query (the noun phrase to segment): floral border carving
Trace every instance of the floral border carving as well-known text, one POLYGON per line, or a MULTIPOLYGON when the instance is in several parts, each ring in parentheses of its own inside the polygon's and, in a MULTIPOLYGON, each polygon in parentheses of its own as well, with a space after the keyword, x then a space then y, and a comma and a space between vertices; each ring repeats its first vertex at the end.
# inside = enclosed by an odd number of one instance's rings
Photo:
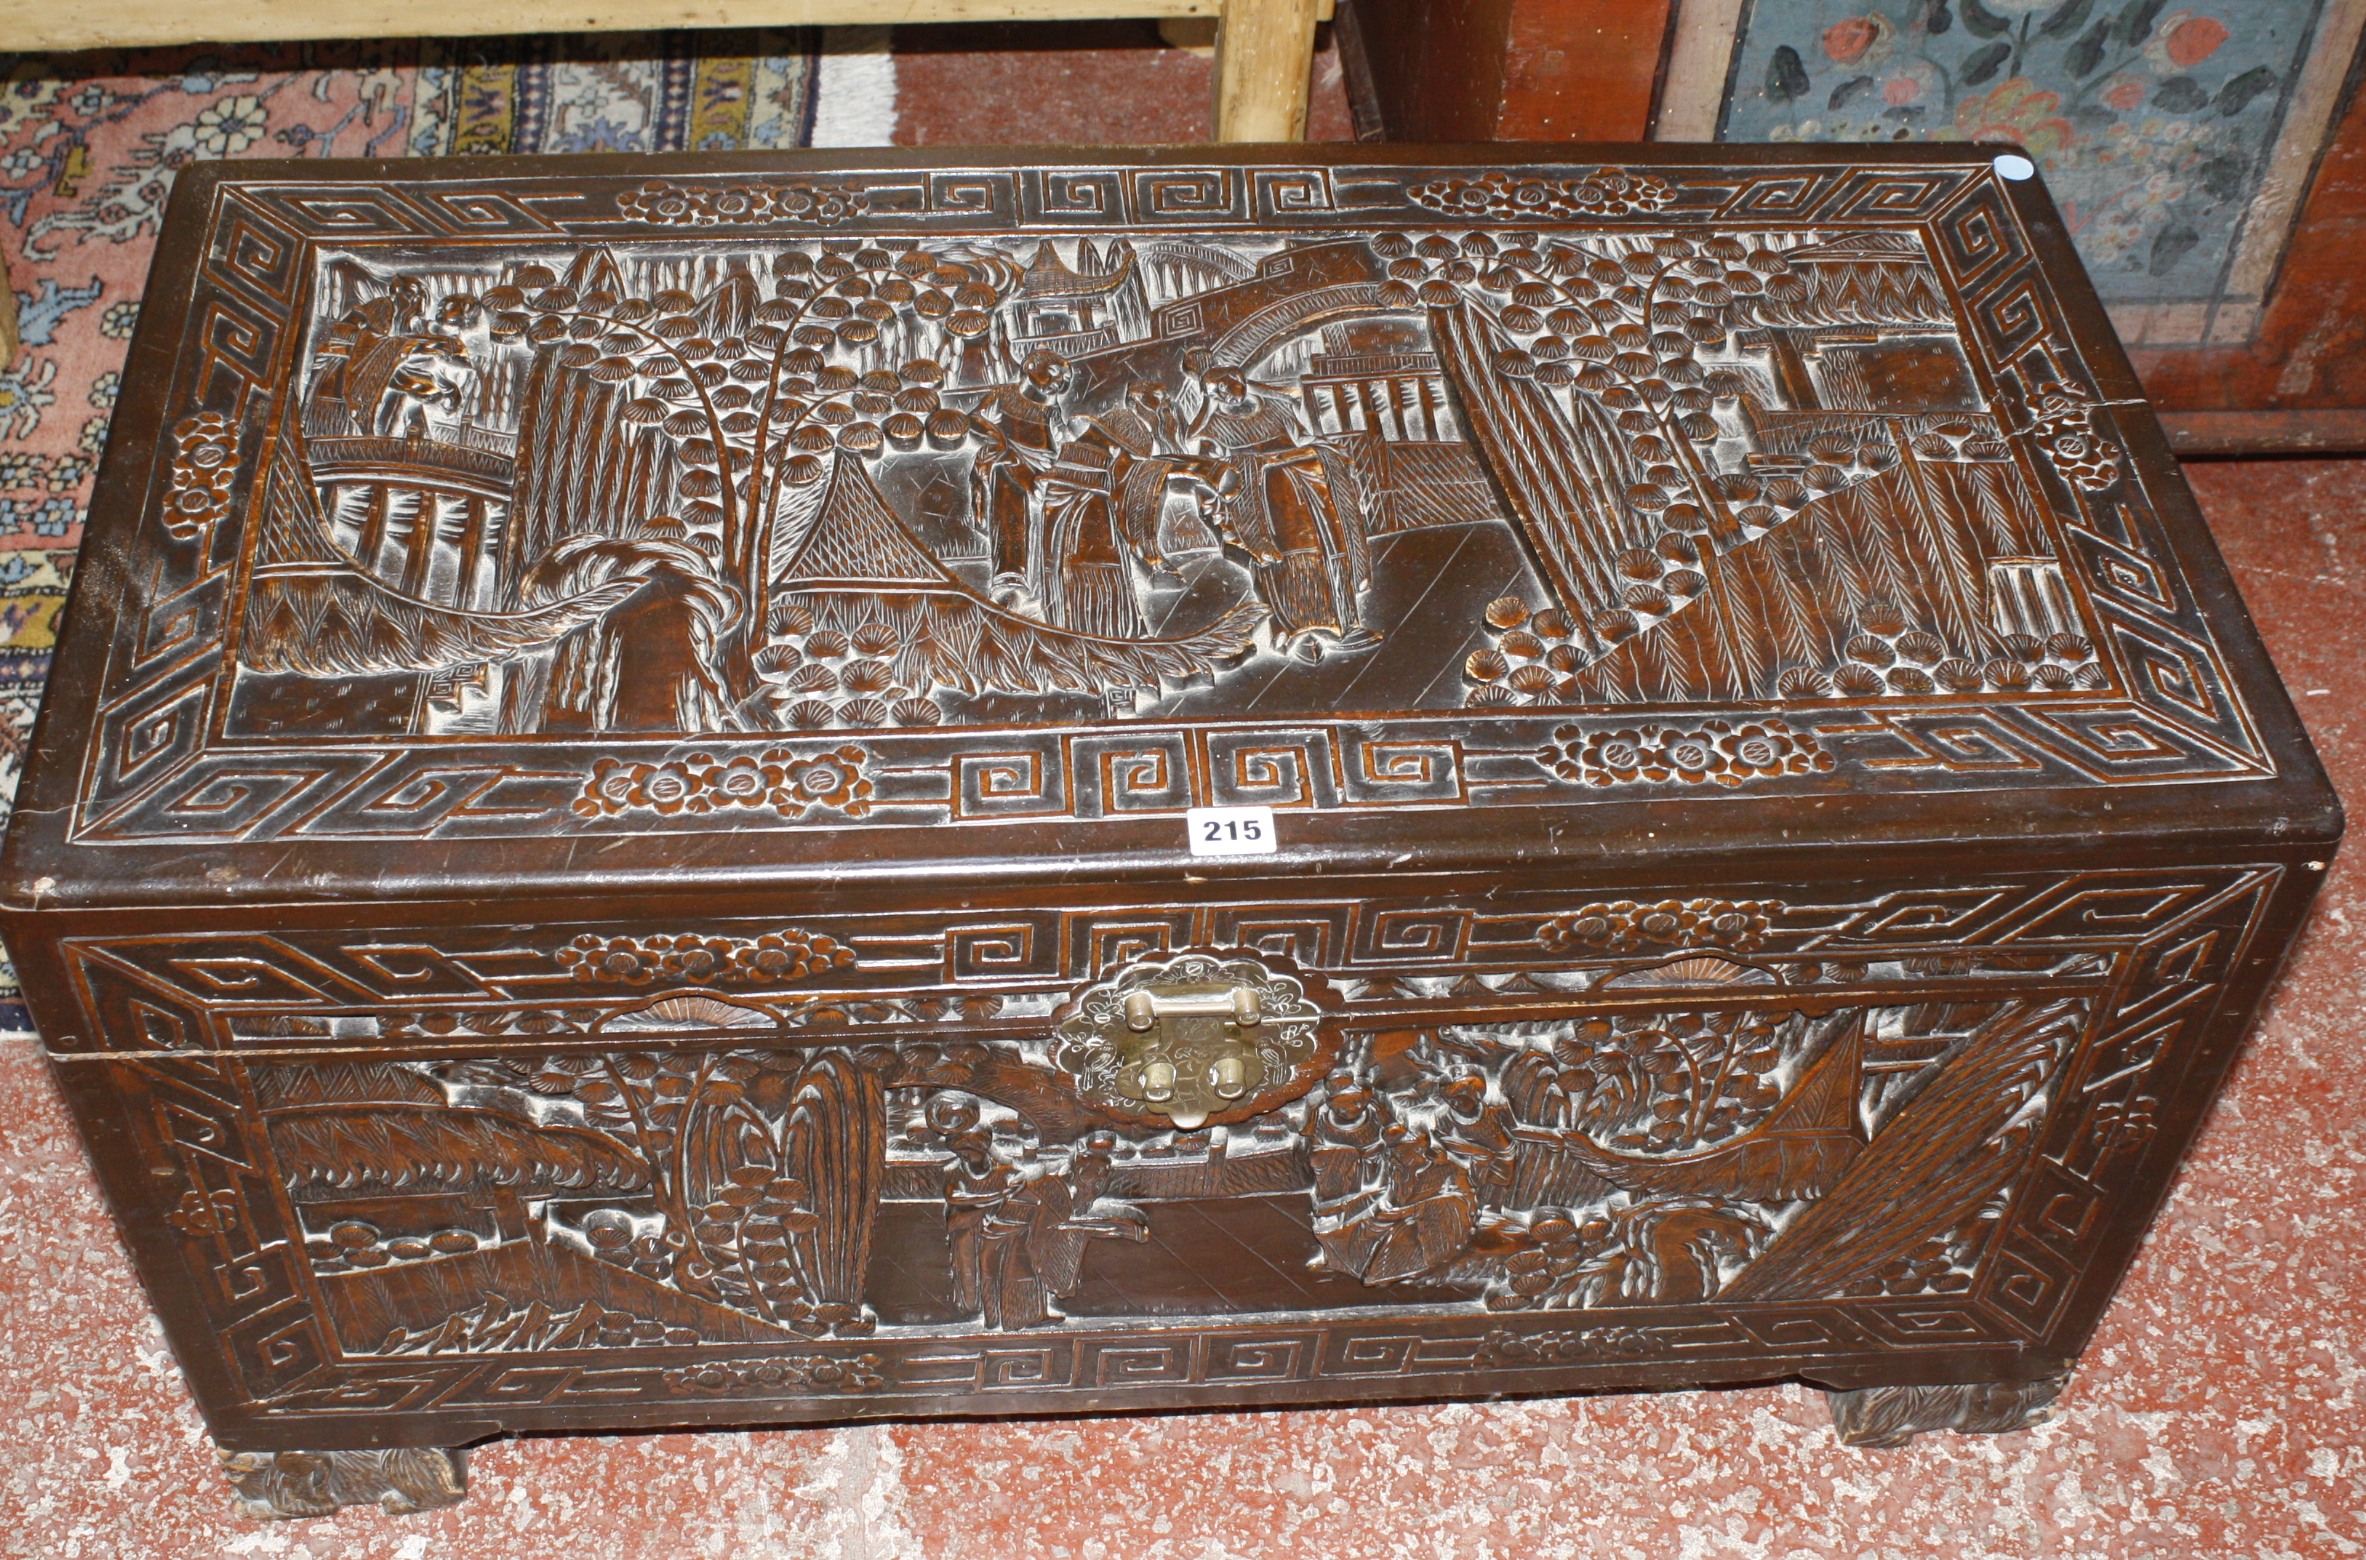
POLYGON ((2081 387, 2051 380, 2039 386, 2032 408, 2036 415, 2031 431, 2044 455, 2063 480, 2091 493, 2107 490, 2119 481, 2123 470, 2119 452, 2095 425, 2093 398, 2081 387))
POLYGON ((1557 218, 1622 215, 1662 210, 1674 202, 1675 190, 1658 175, 1637 170, 1603 167, 1581 179, 1518 178, 1499 169, 1473 179, 1440 178, 1407 187, 1406 194, 1415 204, 1456 217, 1557 218))
POLYGON ((768 808, 795 822, 829 809, 855 819, 870 813, 875 788, 865 772, 869 757, 861 747, 848 745, 801 756, 786 747, 722 758, 703 751, 655 763, 609 758, 598 759, 571 809, 581 817, 600 818, 641 811, 664 815, 702 815, 734 808, 768 808))
POLYGON ((170 483, 162 508, 162 523, 175 539, 186 540, 206 535, 229 511, 238 456, 238 432, 227 417, 211 411, 186 415, 175 424, 170 483))
POLYGON ((721 1394, 768 1395, 786 1390, 857 1393, 871 1391, 886 1384, 885 1359, 874 1352, 847 1357, 820 1355, 788 1355, 739 1360, 723 1360, 665 1370, 663 1380, 670 1393, 685 1396, 711 1396, 721 1394))
POLYGON ((795 981, 857 964, 856 952, 826 935, 789 927, 751 939, 688 933, 606 937, 586 933, 555 952, 556 962, 580 981, 602 984, 644 985, 662 977, 698 983, 739 982, 765 984, 795 981))
POLYGON ((1775 719, 1737 723, 1713 720, 1696 727, 1649 724, 1587 732, 1573 725, 1555 729, 1554 740, 1537 754, 1541 765, 1563 778, 1597 786, 1666 781, 1736 787, 1752 780, 1832 771, 1835 757, 1819 743, 1814 733, 1775 719))
POLYGON ((1646 945, 1673 946, 1703 942, 1740 952, 1755 948, 1765 940, 1772 917, 1784 908, 1778 901, 1701 899, 1644 903, 1629 900, 1590 903, 1548 921, 1538 930, 1538 942, 1549 951, 1571 953, 1598 950, 1614 953, 1634 953, 1646 945))
POLYGON ((784 221, 827 227, 871 211, 869 194, 845 185, 799 181, 785 184, 688 185, 659 180, 648 182, 617 197, 619 210, 630 219, 661 226, 697 226, 744 225, 784 221))

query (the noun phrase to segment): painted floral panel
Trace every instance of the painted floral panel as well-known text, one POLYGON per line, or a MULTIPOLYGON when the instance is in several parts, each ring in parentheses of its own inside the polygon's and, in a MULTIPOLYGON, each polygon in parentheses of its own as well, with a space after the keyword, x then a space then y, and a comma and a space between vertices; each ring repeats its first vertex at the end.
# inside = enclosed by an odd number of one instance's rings
POLYGON ((1911 139, 2019 142, 2039 160, 2102 296, 2120 305, 2215 301, 2223 289, 2324 0, 2221 0, 2200 7, 2145 0, 1747 0, 1718 131, 1721 141, 1911 139))

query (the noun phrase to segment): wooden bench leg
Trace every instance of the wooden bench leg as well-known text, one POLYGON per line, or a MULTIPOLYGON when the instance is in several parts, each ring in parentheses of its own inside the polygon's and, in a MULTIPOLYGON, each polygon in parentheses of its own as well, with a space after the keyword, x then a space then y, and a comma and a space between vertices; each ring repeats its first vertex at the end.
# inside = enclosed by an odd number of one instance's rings
POLYGON ((12 279, 9 274, 4 257, 0 257, 0 372, 12 365, 20 344, 19 315, 12 279))
POLYGON ((1217 140, 1225 142, 1297 141, 1304 138, 1311 83, 1314 34, 1320 0, 1224 0, 1216 46, 1215 123, 1217 140))

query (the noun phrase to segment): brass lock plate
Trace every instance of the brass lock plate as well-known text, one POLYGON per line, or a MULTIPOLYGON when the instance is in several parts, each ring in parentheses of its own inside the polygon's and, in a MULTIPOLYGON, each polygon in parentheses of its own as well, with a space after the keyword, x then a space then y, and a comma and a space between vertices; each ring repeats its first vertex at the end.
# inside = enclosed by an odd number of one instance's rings
POLYGON ((1144 961, 1083 992, 1053 1038, 1052 1061, 1072 1076, 1081 1095, 1110 1111, 1187 1130, 1215 1121, 1236 1121, 1278 1105, 1311 1085, 1324 1063, 1319 1010, 1301 982, 1249 955, 1188 953, 1164 960, 1144 961))

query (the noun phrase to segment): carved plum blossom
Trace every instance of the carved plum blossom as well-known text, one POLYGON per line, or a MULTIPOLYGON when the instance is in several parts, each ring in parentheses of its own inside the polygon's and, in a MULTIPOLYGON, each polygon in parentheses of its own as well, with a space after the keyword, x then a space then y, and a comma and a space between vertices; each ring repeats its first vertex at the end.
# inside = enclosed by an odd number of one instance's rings
POLYGON ((1565 777, 1599 785, 1622 783, 1645 777, 1646 770, 1656 766, 1656 749, 1650 738, 1651 728, 1631 728, 1601 731, 1580 737, 1575 728, 1561 728, 1555 732, 1556 745, 1543 751, 1542 759, 1565 777))
POLYGON ((641 985, 654 979, 662 965, 662 954, 645 940, 626 937, 602 938, 595 934, 582 934, 557 952, 557 962, 580 980, 641 985))
POLYGON ((648 182, 618 198, 619 209, 628 219, 663 226, 745 225, 785 221, 830 227, 870 210, 869 195, 847 186, 798 181, 786 184, 679 184, 660 180, 648 182))
POLYGON ((1648 944, 1663 946, 1709 944, 1743 952, 1760 945, 1769 929, 1771 914, 1782 908, 1775 902, 1701 898, 1684 901, 1639 902, 1627 900, 1591 903, 1546 922, 1538 931, 1538 942, 1557 953, 1592 949, 1621 954, 1634 952, 1648 944))
POLYGON ((1474 179, 1441 178, 1410 187, 1406 193, 1417 204, 1449 215, 1528 218, 1621 215, 1662 210, 1674 201, 1674 189, 1658 175, 1634 170, 1604 167, 1581 179, 1522 178, 1497 169, 1474 179))
POLYGON ((237 1195, 226 1188, 209 1193, 194 1189, 185 1192, 178 1206, 166 1216, 167 1221, 190 1237, 200 1238, 219 1234, 236 1225, 237 1195))
POLYGON ((783 932, 764 935, 752 941, 736 940, 731 955, 733 974, 756 983, 797 980, 829 969, 853 966, 857 958, 852 950, 823 935, 799 932, 783 932))
POLYGON ((863 776, 866 756, 861 748, 848 745, 789 764, 786 774, 786 787, 790 795, 808 805, 833 808, 851 817, 860 817, 871 811, 872 782, 863 776))
POLYGON ((720 762, 707 754, 694 754, 686 762, 703 798, 709 807, 769 807, 792 812, 801 808, 787 787, 787 755, 777 750, 753 756, 741 754, 720 762))
POLYGON ((860 747, 846 745, 801 757, 786 747, 724 758, 703 752, 654 763, 608 758, 597 760, 571 810, 586 818, 614 817, 633 811, 651 811, 663 816, 708 814, 728 808, 770 808, 786 819, 802 820, 827 807, 855 819, 871 811, 874 788, 866 773, 867 755, 860 747))
POLYGON ((1731 773, 1728 759, 1718 748, 1715 729, 1695 731, 1687 730, 1662 732, 1658 749, 1663 766, 1678 780, 1691 785, 1711 780, 1723 785, 1732 785, 1739 782, 1731 773))
POLYGON ((2122 465, 2116 452, 2094 426, 2092 397, 2079 387, 2058 382, 2042 383, 2034 400, 2032 432, 2048 461, 2065 481, 2091 493, 2108 489, 2120 479, 2122 465))
POLYGON ((226 417, 216 412, 199 412, 183 418, 174 427, 175 444, 169 486, 163 505, 163 523, 170 534, 181 540, 203 537, 229 511, 231 482, 237 463, 237 431, 226 417))
POLYGON ((672 938, 672 946, 661 955, 661 967, 667 975, 694 981, 710 981, 719 977, 732 967, 735 950, 734 939, 686 934, 672 938))
POLYGON ((693 933, 606 937, 591 933, 581 934, 555 954, 558 964, 581 981, 641 985, 659 977, 703 984, 789 982, 857 964, 856 952, 827 935, 785 927, 753 939, 693 933))
POLYGON ((1812 735, 1793 730, 1779 721, 1760 721, 1731 726, 1719 721, 1708 725, 1719 754, 1725 759, 1727 778, 1723 783, 1734 784, 1745 778, 1770 777, 1833 767, 1830 755, 1820 750, 1812 735))
POLYGON ((885 1384, 884 1358, 872 1352, 853 1356, 795 1355, 721 1361, 669 1369, 662 1375, 668 1390, 678 1395, 781 1394, 816 1391, 866 1392, 885 1384))
POLYGON ((707 811, 706 805, 692 805, 699 802, 699 786, 682 764, 659 764, 604 758, 597 760, 581 794, 571 807, 577 814, 589 817, 614 816, 631 810, 646 810, 669 816, 689 811, 707 811))
POLYGON ((1811 733, 1772 719, 1740 724, 1712 720, 1697 728, 1643 726, 1587 732, 1577 727, 1557 727, 1552 742, 1538 752, 1539 763, 1562 778, 1599 786, 1672 779, 1689 785, 1710 782, 1733 788, 1749 780, 1832 770, 1836 762, 1811 733))
MULTIPOLYGON (((1636 1358, 1664 1346, 1660 1329, 1617 1325, 1524 1334, 1499 1328, 1482 1339, 1483 1358, 1492 1365, 1542 1365, 1596 1359, 1605 1355, 1636 1358)), ((1497 1306, 1493 1309, 1525 1309, 1521 1307, 1497 1306)))

